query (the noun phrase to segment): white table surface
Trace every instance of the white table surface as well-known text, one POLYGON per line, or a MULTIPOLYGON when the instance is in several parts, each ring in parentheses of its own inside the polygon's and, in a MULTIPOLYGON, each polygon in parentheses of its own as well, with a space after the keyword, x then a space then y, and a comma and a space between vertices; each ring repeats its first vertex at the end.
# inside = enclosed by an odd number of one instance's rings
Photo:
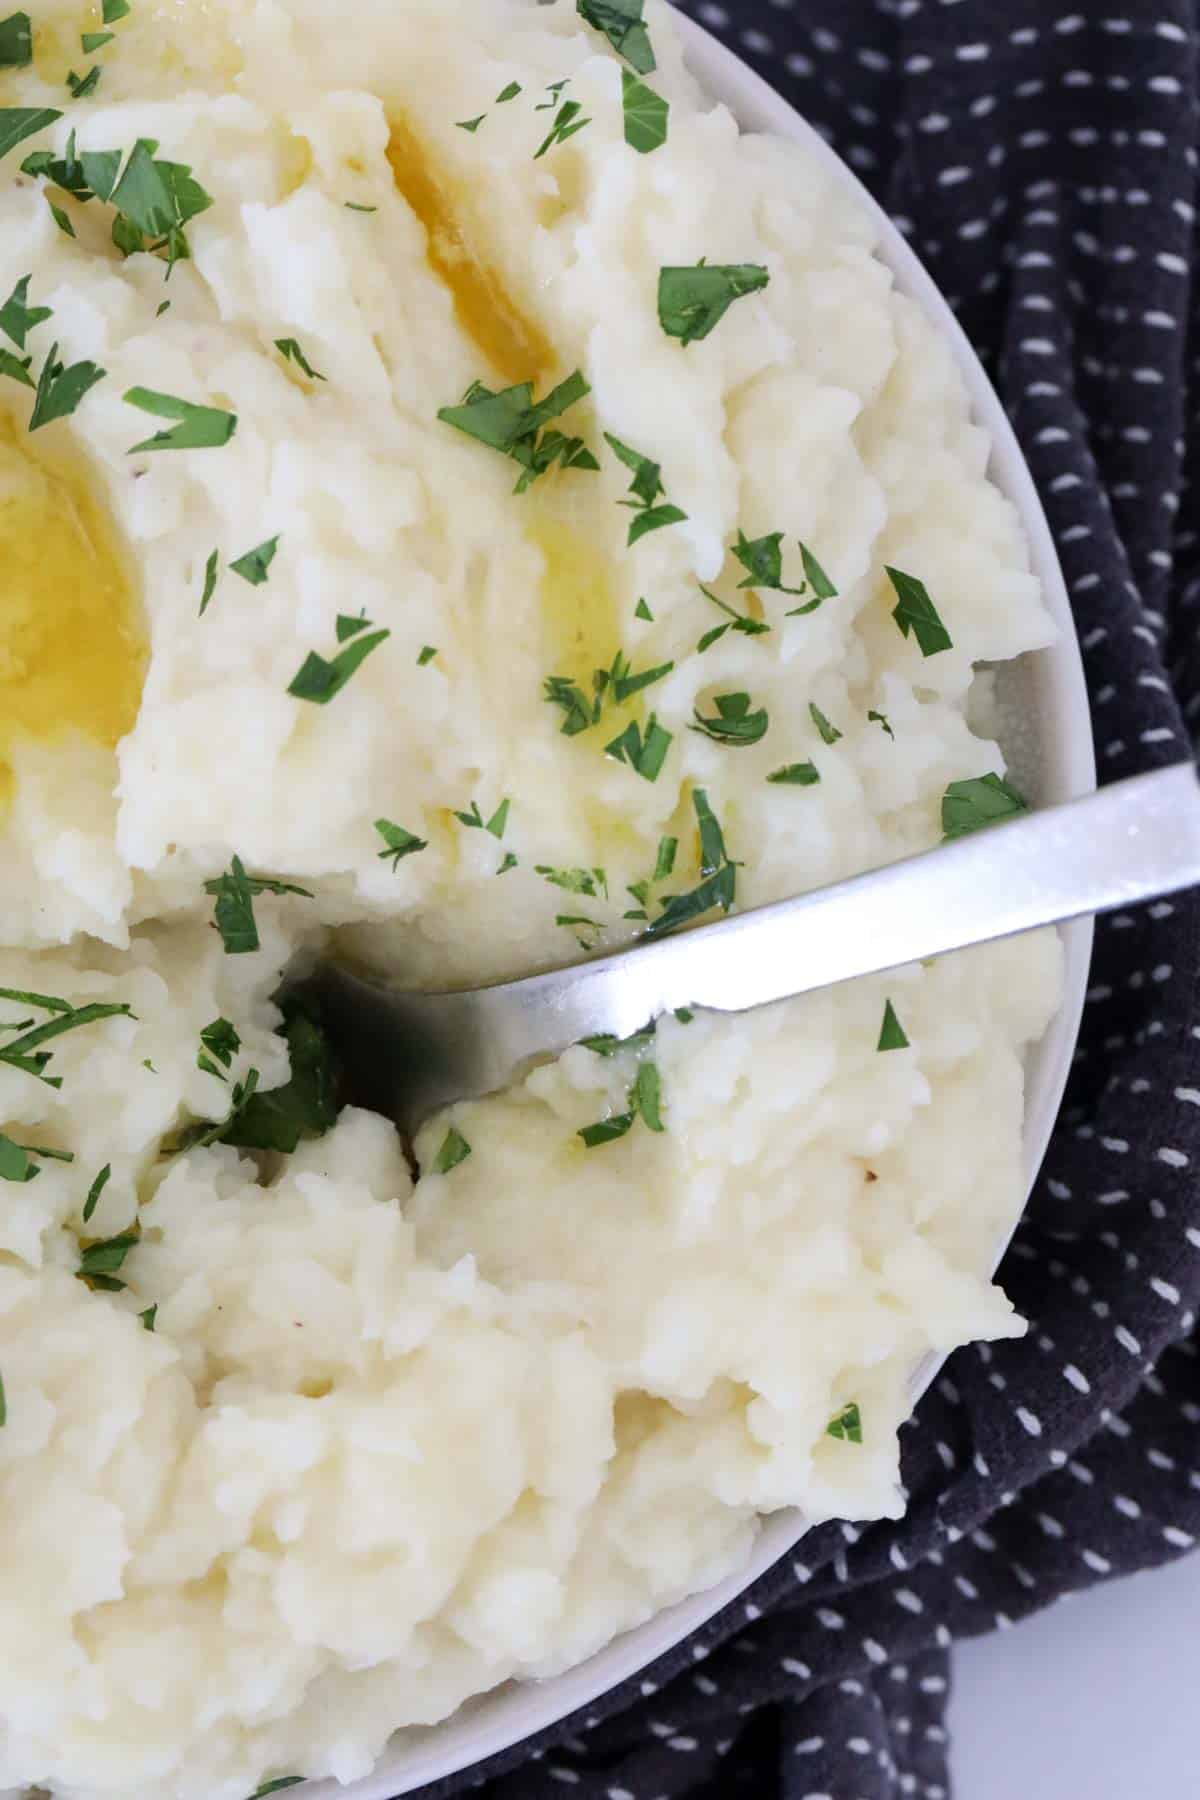
POLYGON ((1197 1732, 1200 1727, 1200 1553, 1164 1568, 1110 1583, 1065 1601, 1007 1631, 956 1648, 950 1722, 956 1800, 1191 1800, 1200 1793, 1197 1732))

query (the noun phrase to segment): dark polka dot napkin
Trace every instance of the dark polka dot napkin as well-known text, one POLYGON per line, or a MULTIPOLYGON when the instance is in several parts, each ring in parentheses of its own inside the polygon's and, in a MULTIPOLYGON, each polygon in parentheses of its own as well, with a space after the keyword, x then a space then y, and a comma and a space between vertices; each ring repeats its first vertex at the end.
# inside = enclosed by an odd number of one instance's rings
MULTIPOLYGON (((892 1800, 948 1796, 948 1651, 953 1639, 1003 1628, 1074 1589, 1186 1553, 1200 1534, 1200 1371, 1194 1325, 1200 1294, 1200 894, 1110 916, 1100 924, 1081 1043, 1062 1119, 1001 1280, 1033 1327, 1025 1341, 966 1349, 954 1357, 904 1433, 908 1516, 898 1524, 823 1526, 697 1635, 633 1683, 521 1749, 423 1793, 430 1799, 479 1785, 489 1800, 892 1800)), ((1191 0, 873 0, 725 0, 686 9, 760 70, 829 138, 903 226, 995 376, 1042 493, 1064 563, 1087 665, 1101 776, 1106 781, 1185 755, 1200 708, 1200 314, 1196 224, 1200 11, 1191 0)))

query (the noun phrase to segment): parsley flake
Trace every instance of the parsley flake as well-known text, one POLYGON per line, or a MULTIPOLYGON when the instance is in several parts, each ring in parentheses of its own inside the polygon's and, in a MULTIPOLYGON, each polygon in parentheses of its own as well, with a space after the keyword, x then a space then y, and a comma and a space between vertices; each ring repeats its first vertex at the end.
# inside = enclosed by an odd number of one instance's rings
POLYGON ((130 0, 102 0, 102 20, 105 25, 116 23, 129 16, 131 11, 130 0))
POLYGON ((752 711, 751 697, 743 692, 715 696, 716 716, 706 718, 695 708, 695 723, 689 728, 717 742, 734 747, 748 747, 761 741, 768 729, 769 717, 765 707, 752 711))
POLYGON ((848 1403, 830 1421, 826 1428, 826 1434, 833 1438, 859 1444, 863 1443, 863 1438, 860 1409, 857 1403, 848 1403))
POLYGON ((661 466, 625 444, 610 433, 605 432, 605 438, 616 456, 634 474, 629 491, 633 498, 618 503, 633 510, 636 515, 629 525, 627 547, 631 547, 650 532, 687 519, 687 514, 669 502, 659 505, 654 504, 666 492, 661 479, 661 466))
POLYGON ((81 35, 81 44, 84 54, 90 55, 114 41, 116 34, 108 30, 98 32, 86 32, 81 35))
POLYGON ((896 1013, 890 998, 886 1002, 877 1051, 881 1053, 908 1048, 909 1041, 896 1013))
POLYGON ((655 714, 651 714, 644 731, 635 722, 631 722, 620 735, 605 747, 605 754, 618 761, 627 762, 643 780, 654 782, 660 773, 674 735, 660 725, 655 714))
POLYGON ((219 552, 215 548, 210 554, 206 562, 204 583, 199 613, 202 618, 213 596, 218 582, 219 570, 219 552))
POLYGON ((158 1305, 155 1303, 137 1315, 144 1329, 153 1333, 155 1329, 158 1305))
POLYGON ((512 81, 497 95, 495 104, 504 104, 519 96, 522 91, 522 85, 516 81, 512 81))
POLYGON ((577 0, 577 13, 587 23, 605 35, 615 51, 624 58, 640 74, 652 73, 656 67, 655 57, 643 18, 643 0, 577 0))
POLYGON ((554 118, 550 131, 534 155, 534 160, 540 160, 553 146, 565 142, 592 122, 590 118, 581 117, 582 103, 572 100, 563 101, 554 118))
POLYGON ((344 203, 345 209, 364 214, 371 214, 375 213, 380 209, 375 205, 367 205, 359 203, 348 202, 344 203))
POLYGON ((126 1283, 116 1279, 117 1272, 121 1270, 129 1254, 138 1245, 140 1233, 134 1228, 113 1238, 90 1245, 82 1251, 79 1267, 76 1272, 76 1277, 105 1291, 121 1291, 126 1283))
POLYGON ((78 100, 89 97, 99 85, 103 71, 101 65, 97 64, 92 66, 85 76, 80 76, 73 70, 67 72, 66 83, 73 98, 78 100))
MULTIPOLYGON (((627 1111, 583 1128, 576 1133, 587 1148, 598 1148, 628 1135, 639 1116, 649 1130, 657 1134, 666 1131, 662 1116, 661 1078, 657 1066, 652 1060, 639 1063, 636 1077, 627 1097, 627 1111)), ((653 1026, 625 1041, 605 1037, 583 1040, 585 1046, 601 1056, 609 1057, 629 1048, 640 1048, 653 1040, 654 1030, 653 1026)))
POLYGON ((958 781, 950 784, 942 801, 942 825, 945 839, 950 840, 965 836, 1028 810, 1028 804, 1016 788, 1005 779, 992 772, 982 777, 958 781))
POLYGON ((880 711, 870 710, 867 714, 868 722, 877 722, 891 739, 895 740, 895 734, 886 715, 880 711))
POLYGON ((0 374, 15 380, 25 387, 33 389, 35 384, 29 373, 32 356, 19 358, 12 352, 0 346, 0 374))
POLYGON ((707 337, 736 300, 765 289, 770 279, 767 269, 757 265, 719 265, 703 262, 693 267, 665 267, 659 272, 658 309, 660 323, 666 335, 678 339, 683 347, 707 337))
POLYGON ((472 1147, 456 1128, 450 1127, 432 1164, 432 1173, 437 1174, 447 1174, 466 1160, 472 1153, 472 1147))
POLYGON ((246 954, 259 950, 260 942, 253 906, 253 898, 264 893, 314 898, 310 891, 296 885, 264 877, 253 877, 248 875, 239 857, 234 855, 229 872, 204 883, 204 891, 216 900, 214 923, 227 954, 246 954))
POLYGON ((666 879, 674 872, 678 843, 677 838, 664 836, 659 843, 655 870, 651 880, 656 882, 666 879))
POLYGON ((293 697, 316 704, 325 705, 339 694, 365 660, 391 636, 390 629, 369 630, 369 621, 340 615, 336 627, 338 641, 345 646, 330 660, 310 651, 287 690, 293 697))
POLYGON ((652 89, 627 70, 622 70, 622 98, 625 142, 640 154, 649 154, 664 144, 667 140, 669 124, 669 103, 652 89))
POLYGON ((587 1148, 596 1148, 618 1140, 630 1132, 635 1122, 635 1114, 630 1111, 610 1118, 578 1130, 577 1134, 587 1148))
POLYGON ((557 869, 543 865, 535 865, 535 871, 549 883, 564 891, 593 898, 608 897, 607 877, 605 871, 599 868, 588 869, 578 868, 557 869))
POLYGON ((711 808, 705 789, 693 789, 693 804, 699 826, 701 882, 693 889, 669 898, 660 917, 642 935, 648 938, 661 936, 697 919, 718 906, 727 914, 735 902, 737 865, 729 858, 721 828, 711 808))
POLYGON ((77 236, 69 214, 60 206, 48 198, 47 200, 48 208, 57 227, 63 234, 73 239, 77 236))
POLYGON ((252 586, 263 585, 269 578, 269 571, 278 549, 280 536, 276 535, 228 564, 230 570, 252 586))
POLYGON ((375 829, 386 847, 377 854, 381 860, 391 860, 394 870, 405 856, 422 851, 428 847, 428 842, 389 820, 382 819, 375 821, 375 829))
POLYGON ((92 1183, 86 1198, 82 1211, 82 1223, 88 1223, 93 1215, 100 1199, 111 1177, 111 1165, 106 1164, 100 1171, 92 1183))
POLYGON ((422 649, 418 656, 417 661, 418 666, 423 667, 432 661, 438 654, 437 647, 426 645, 422 649))
POLYGON ((11 294, 0 309, 0 330, 21 350, 25 350, 27 336, 35 327, 52 316, 52 309, 45 307, 30 307, 27 303, 31 276, 26 275, 17 282, 11 294))
POLYGON ((784 785, 811 786, 818 784, 821 778, 818 770, 813 762, 799 762, 782 767, 766 777, 769 783, 784 785))
POLYGON ((654 622, 654 616, 645 598, 640 598, 635 609, 635 617, 648 622, 654 622))
POLYGON ((892 615, 904 638, 914 634, 923 657, 928 658, 952 648, 953 642, 924 585, 920 580, 887 565, 886 572, 899 601, 892 615))
POLYGON ((50 108, 0 108, 0 159, 22 142, 51 125, 63 116, 61 110, 50 108))
POLYGON ((485 830, 497 839, 502 839, 507 825, 511 802, 505 797, 490 819, 485 822, 476 801, 471 802, 470 811, 456 811, 453 816, 466 827, 485 830))
POLYGON ((278 1778, 268 1782, 261 1786, 250 1796, 248 1800, 266 1800, 268 1796, 296 1785, 302 1784, 305 1778, 300 1776, 292 1775, 278 1778))
POLYGON ((62 1078, 46 1075, 45 1070, 53 1054, 41 1049, 43 1045, 69 1032, 92 1023, 115 1017, 134 1018, 130 1007, 123 1003, 90 1003, 78 1008, 58 998, 17 990, 0 989, 0 998, 51 1013, 51 1018, 29 1028, 29 1020, 2 1029, 17 1030, 19 1035, 0 1045, 0 1063, 15 1067, 57 1089, 62 1087, 62 1078))
POLYGON ((487 115, 485 114, 477 115, 474 119, 455 122, 457 128, 472 134, 476 133, 487 115))
POLYGON ((707 599, 727 615, 726 623, 714 627, 702 635, 697 644, 697 653, 702 654, 719 641, 731 630, 753 637, 769 633, 772 627, 767 623, 739 613, 699 582, 700 590, 707 599))
POLYGON ((533 384, 526 382, 495 393, 479 382, 472 383, 460 406, 439 409, 437 418, 518 463, 523 471, 513 492, 522 494, 558 461, 564 469, 576 468, 594 471, 600 466, 582 439, 566 437, 561 431, 544 429, 550 421, 570 409, 591 392, 581 372, 576 371, 537 403, 533 403, 533 384))
POLYGON ((124 394, 124 401, 153 416, 178 421, 169 429, 160 431, 132 447, 129 454, 170 450, 187 450, 222 447, 232 439, 237 429, 237 416, 229 411, 193 403, 174 396, 135 386, 124 394))
POLYGON ((844 734, 835 726, 830 721, 814 703, 810 703, 809 708, 810 718, 817 729, 822 740, 827 745, 833 745, 842 739, 844 734))
POLYGON ((27 12, 17 12, 0 22, 0 68, 17 68, 30 66, 32 60, 32 34, 31 21, 27 12))
POLYGON ((274 340, 275 345, 286 361, 290 361, 300 368, 305 375, 313 380, 325 382, 327 378, 313 367, 307 359, 297 339, 292 336, 274 340))
POLYGON ((230 1069, 234 1057, 241 1048, 241 1040, 235 1026, 225 1018, 218 1018, 202 1030, 200 1036, 202 1048, 197 1057, 197 1068, 223 1081, 227 1080, 224 1072, 230 1069))

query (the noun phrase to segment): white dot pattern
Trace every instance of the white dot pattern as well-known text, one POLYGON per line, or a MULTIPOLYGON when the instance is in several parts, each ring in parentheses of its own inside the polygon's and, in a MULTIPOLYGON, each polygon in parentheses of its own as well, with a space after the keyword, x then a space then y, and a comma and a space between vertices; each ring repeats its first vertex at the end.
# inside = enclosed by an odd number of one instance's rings
MULTIPOLYGON (((902 1437, 905 1520, 851 1528, 827 1524, 654 1669, 528 1744, 424 1793, 429 1800, 481 1786, 489 1800, 754 1800, 946 1800, 949 1650, 953 1637, 1001 1629, 1092 1582, 1188 1553, 1200 1539, 1200 1364, 1194 1339, 1200 1292, 1200 901, 1185 895, 1101 921, 1081 1038, 1063 1116, 1001 1280, 1033 1328, 1025 1339, 960 1351, 902 1437)), ((682 0, 685 8, 783 91, 874 189, 951 300, 1004 398, 1046 506, 1075 609, 1093 706, 1102 781, 1179 758, 1200 726, 1200 309, 1196 209, 1200 39, 1195 0, 1151 0, 1073 10, 1052 0, 729 0, 682 0)))

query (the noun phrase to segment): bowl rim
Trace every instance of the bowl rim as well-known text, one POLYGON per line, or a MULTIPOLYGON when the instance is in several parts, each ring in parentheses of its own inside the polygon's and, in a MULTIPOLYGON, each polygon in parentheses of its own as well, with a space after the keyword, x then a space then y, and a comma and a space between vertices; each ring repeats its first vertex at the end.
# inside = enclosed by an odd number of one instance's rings
MULTIPOLYGON (((780 94, 698 23, 677 10, 673 19, 690 73, 711 96, 728 107, 743 130, 784 136, 806 148, 868 211, 880 232, 875 252, 892 271, 898 289, 917 302, 948 344, 968 389, 972 416, 992 440, 989 475, 1018 510, 1047 606, 1060 633, 1057 644, 1030 657, 1039 719, 1050 720, 1039 799, 1044 805, 1084 796, 1096 788, 1094 741, 1080 649, 1061 567, 1042 503, 1005 410, 968 340, 937 286, 897 227, 831 146, 780 94)), ((750 1558, 738 1572, 656 1614, 566 1672, 540 1681, 506 1683, 471 1700, 431 1728, 408 1728, 403 1742, 392 1741, 369 1775, 346 1786, 323 1778, 295 1790, 307 1800, 393 1800, 470 1768, 565 1720, 653 1664, 735 1600, 799 1542, 807 1527, 794 1508, 764 1518, 750 1558)), ((1070 1070, 1083 1011, 1094 929, 1090 917, 1060 928, 1065 961, 1063 1004, 1029 1059, 1023 1152, 1026 1180, 1026 1201, 995 1247, 993 1272, 1013 1238, 1048 1144, 1070 1070)), ((913 1374, 914 1408, 946 1359, 930 1354, 913 1374)))

